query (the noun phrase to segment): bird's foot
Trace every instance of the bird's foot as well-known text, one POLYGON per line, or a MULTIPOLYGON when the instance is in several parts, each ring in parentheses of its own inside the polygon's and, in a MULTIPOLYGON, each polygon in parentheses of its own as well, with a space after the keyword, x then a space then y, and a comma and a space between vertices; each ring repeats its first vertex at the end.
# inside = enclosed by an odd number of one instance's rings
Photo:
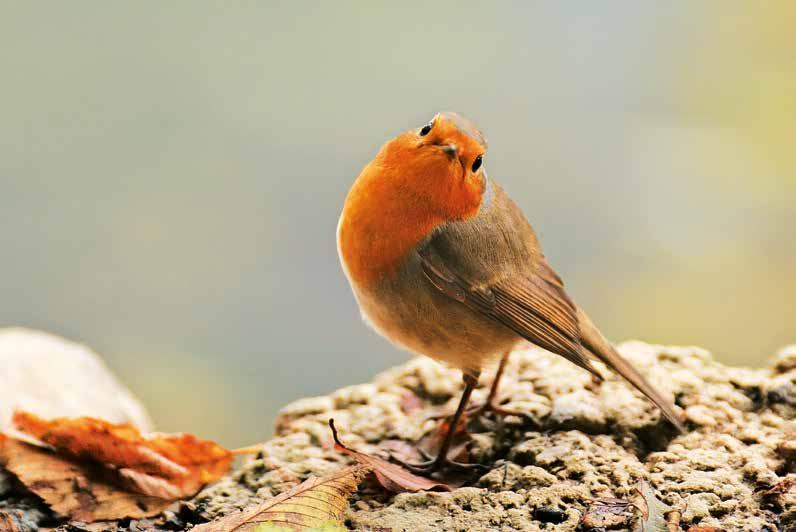
MULTIPOLYGON (((512 416, 520 418, 526 423, 535 425, 539 422, 529 414, 505 408, 496 400, 489 400, 482 403, 473 405, 466 409, 463 417, 469 422, 479 419, 490 413, 494 414, 499 417, 507 417, 512 416)), ((453 414, 440 412, 429 415, 426 419, 437 420, 441 419, 450 420, 453 418, 453 414)))
POLYGON ((489 413, 493 413, 497 416, 503 417, 507 417, 511 416, 518 417, 529 423, 534 423, 536 422, 531 415, 521 412, 505 408, 499 404, 499 402, 495 400, 491 400, 480 404, 473 405, 465 411, 465 414, 469 420, 477 419, 489 413))
POLYGON ((490 467, 477 463, 465 463, 456 461, 450 458, 446 455, 439 454, 436 458, 432 458, 428 453, 419 448, 416 451, 426 460, 418 463, 413 463, 404 461, 391 454, 390 460, 411 472, 418 475, 427 476, 432 474, 442 469, 449 469, 461 471, 486 471, 490 467))

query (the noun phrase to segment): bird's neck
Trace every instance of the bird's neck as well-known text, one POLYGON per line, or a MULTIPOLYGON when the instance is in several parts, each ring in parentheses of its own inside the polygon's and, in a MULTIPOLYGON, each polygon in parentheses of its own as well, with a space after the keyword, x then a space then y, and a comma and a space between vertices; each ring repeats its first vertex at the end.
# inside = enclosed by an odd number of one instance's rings
POLYGON ((414 195, 403 188, 401 178, 384 175, 383 168, 370 164, 359 177, 348 194, 338 227, 338 251, 347 274, 352 282, 364 287, 371 286, 382 280, 388 279, 398 271, 405 258, 444 221, 443 217, 414 195))

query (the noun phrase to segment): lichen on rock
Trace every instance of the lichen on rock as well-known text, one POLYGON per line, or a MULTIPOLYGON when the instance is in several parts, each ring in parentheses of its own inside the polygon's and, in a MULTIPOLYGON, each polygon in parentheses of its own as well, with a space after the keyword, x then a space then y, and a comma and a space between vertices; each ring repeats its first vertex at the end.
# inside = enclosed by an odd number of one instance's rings
MULTIPOLYGON (((795 479, 796 450, 793 421, 796 404, 796 346, 781 350, 768 369, 731 368, 716 362, 706 350, 690 347, 667 347, 629 341, 618 348, 662 391, 683 407, 690 432, 679 436, 649 403, 617 378, 596 384, 590 376, 561 358, 531 347, 513 353, 501 388, 506 409, 527 413, 529 418, 488 419, 475 425, 468 457, 487 465, 490 471, 465 479, 463 486, 449 493, 420 493, 391 495, 365 485, 355 497, 348 514, 349 527, 358 530, 494 530, 498 531, 575 530, 593 500, 607 498, 628 499, 640 481, 647 481, 663 501, 682 513, 681 526, 699 525, 731 530, 785 530, 796 526, 796 496, 793 491, 768 490, 787 479, 795 479)), ((372 383, 346 387, 324 397, 303 399, 284 407, 277 421, 275 437, 262 445, 262 451, 220 482, 200 493, 189 505, 205 518, 213 518, 277 495, 311 475, 323 476, 347 464, 349 459, 334 450, 326 421, 333 417, 345 442, 363 452, 380 453, 417 440, 436 426, 429 414, 454 409, 460 390, 461 375, 422 357, 378 375, 372 383)), ((485 399, 488 378, 474 394, 474 402, 485 399)))

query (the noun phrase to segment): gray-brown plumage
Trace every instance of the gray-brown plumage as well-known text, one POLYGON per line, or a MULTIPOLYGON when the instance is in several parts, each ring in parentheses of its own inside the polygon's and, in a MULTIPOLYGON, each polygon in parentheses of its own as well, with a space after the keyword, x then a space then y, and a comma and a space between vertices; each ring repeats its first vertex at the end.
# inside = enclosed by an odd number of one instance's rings
POLYGON ((682 430, 682 425, 674 409, 603 336, 583 310, 576 306, 565 292, 561 279, 551 268, 542 254, 533 230, 517 206, 493 180, 487 185, 493 188, 492 204, 470 220, 447 223, 417 250, 424 275, 437 290, 480 315, 501 323, 523 338, 547 350, 560 355, 598 377, 603 378, 591 363, 590 357, 597 358, 632 384, 655 404, 673 424, 682 430))

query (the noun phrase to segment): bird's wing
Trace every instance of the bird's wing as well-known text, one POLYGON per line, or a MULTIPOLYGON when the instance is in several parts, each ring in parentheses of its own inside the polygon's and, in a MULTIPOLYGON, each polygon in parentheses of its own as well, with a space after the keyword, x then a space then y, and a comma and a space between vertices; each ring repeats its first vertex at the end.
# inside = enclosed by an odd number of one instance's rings
POLYGON ((423 271, 432 285, 450 297, 503 324, 534 344, 562 356, 579 366, 602 378, 583 351, 579 339, 579 326, 576 308, 564 291, 560 279, 547 264, 543 257, 536 260, 534 271, 502 278, 480 286, 465 278, 452 262, 446 260, 436 247, 433 239, 418 251, 423 271))
POLYGON ((683 432, 683 426, 671 402, 663 398, 630 363, 626 361, 602 335, 585 313, 570 300, 559 277, 548 264, 541 252, 535 234, 520 210, 497 184, 493 184, 494 194, 491 207, 472 219, 448 224, 440 229, 418 248, 417 252, 423 272, 431 284, 447 295, 474 310, 505 325, 527 340, 567 359, 602 379, 591 363, 591 356, 599 359, 643 393, 683 432))

